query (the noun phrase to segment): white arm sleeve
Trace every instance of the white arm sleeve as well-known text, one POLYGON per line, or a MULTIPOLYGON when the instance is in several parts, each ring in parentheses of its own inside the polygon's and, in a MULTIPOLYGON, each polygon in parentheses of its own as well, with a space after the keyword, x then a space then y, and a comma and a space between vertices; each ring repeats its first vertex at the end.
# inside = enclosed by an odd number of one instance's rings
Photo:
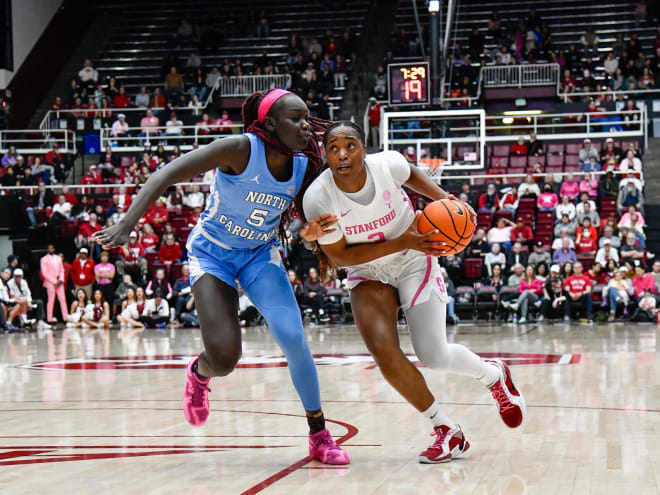
MULTIPOLYGON (((317 182, 311 184, 304 196, 303 201, 303 207, 306 218, 310 220, 327 213, 335 215, 339 217, 340 211, 334 211, 331 198, 326 189, 322 184, 317 182)), ((320 244, 334 244, 343 238, 343 232, 337 223, 333 227, 335 230, 320 237, 317 241, 320 244)))

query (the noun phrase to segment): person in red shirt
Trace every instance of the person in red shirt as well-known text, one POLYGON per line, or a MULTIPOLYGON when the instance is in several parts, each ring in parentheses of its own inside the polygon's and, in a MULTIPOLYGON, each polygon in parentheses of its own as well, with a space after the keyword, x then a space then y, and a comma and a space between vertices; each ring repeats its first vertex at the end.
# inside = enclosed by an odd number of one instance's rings
POLYGON ((81 289, 85 291, 88 299, 91 298, 92 292, 92 286, 95 282, 94 263, 92 259, 88 257, 88 249, 84 247, 80 249, 78 257, 71 263, 70 275, 71 279, 74 285, 75 291, 81 289))
POLYGON ((125 108, 130 106, 131 104, 129 97, 126 95, 124 86, 120 86, 119 93, 114 96, 113 105, 116 108, 125 108))
POLYGON ((509 153, 510 155, 519 156, 527 156, 527 146, 525 143, 524 137, 520 136, 518 139, 517 143, 511 146, 509 153))
MULTIPOLYGON (((598 249, 597 241, 596 237, 592 236, 592 233, 588 227, 583 227, 579 232, 577 236, 575 244, 576 246, 576 252, 578 255, 589 256, 595 256, 598 249)), ((590 228, 593 230, 593 227, 590 228)))
POLYGON ((45 156, 44 161, 48 164, 55 166, 59 165, 62 161, 62 158, 59 152, 59 144, 55 143, 52 150, 48 152, 45 156))
POLYGON ((497 195, 497 191, 494 183, 489 183, 487 187, 487 191, 481 194, 479 198, 478 205, 478 211, 490 211, 494 213, 499 207, 499 198, 497 195))
POLYGON ((169 265, 173 263, 180 263, 182 256, 182 250, 180 245, 175 240, 173 234, 166 234, 164 237, 164 242, 161 246, 158 252, 158 261, 164 264, 169 265))
POLYGON ((608 282, 607 272, 606 271, 601 264, 596 262, 592 266, 592 268, 587 272, 594 286, 596 285, 605 284, 608 282))
POLYGON ((381 118, 381 108, 375 97, 370 97, 368 107, 369 133, 369 140, 368 145, 376 149, 380 149, 379 129, 381 118))
POLYGON ((215 131, 221 134, 232 134, 232 127, 230 127, 233 123, 229 116, 228 111, 223 110, 221 117, 216 120, 214 124, 216 124, 215 131))
POLYGON ((574 273, 565 280, 564 285, 564 289, 568 292, 569 298, 569 302, 573 305, 579 303, 584 304, 586 308, 587 318, 589 322, 593 322, 593 313, 592 308, 593 304, 592 293, 592 287, 593 285, 590 277, 583 273, 583 268, 582 263, 578 262, 573 265, 574 273))
POLYGON ((76 195, 70 192, 68 186, 62 186, 61 192, 62 193, 60 194, 65 196, 65 200, 73 206, 77 205, 79 201, 76 195))
POLYGON ((515 227, 512 228, 511 233, 511 241, 514 242, 518 241, 524 244, 528 243, 533 241, 534 235, 531 227, 525 224, 522 218, 518 218, 515 227))
POLYGON ((194 227, 197 223, 200 217, 202 212, 202 208, 198 206, 194 208, 193 212, 189 215, 187 222, 188 227, 194 227))
POLYGON ((162 197, 148 210, 147 217, 147 222, 151 224, 156 229, 160 229, 169 219, 169 213, 166 207, 166 198, 162 197))
POLYGON ((138 242, 138 233, 132 230, 129 236, 129 241, 126 245, 116 248, 119 252, 119 258, 116 262, 116 268, 118 273, 123 277, 127 271, 139 271, 142 277, 142 281, 141 285, 145 285, 147 277, 148 265, 145 255, 145 251, 143 245, 138 242))
POLYGON ((86 247, 92 250, 96 243, 93 234, 103 229, 102 226, 97 223, 97 217, 96 213, 90 213, 89 217, 89 221, 79 225, 77 235, 74 241, 77 247, 81 248, 86 247))
POLYGON ((141 243, 145 249, 145 252, 157 252, 158 245, 159 241, 159 237, 154 231, 150 224, 147 223, 142 226, 142 234, 140 240, 141 243))
POLYGON ((91 165, 89 169, 89 173, 82 176, 80 184, 84 185, 97 184, 103 184, 102 178, 102 174, 98 173, 96 165, 91 165))
POLYGON ((655 279, 652 273, 646 273, 644 266, 641 263, 637 265, 636 261, 635 272, 635 276, 632 281, 634 292, 634 297, 639 301, 644 295, 644 291, 649 290, 657 300, 657 291, 655 285, 655 279))

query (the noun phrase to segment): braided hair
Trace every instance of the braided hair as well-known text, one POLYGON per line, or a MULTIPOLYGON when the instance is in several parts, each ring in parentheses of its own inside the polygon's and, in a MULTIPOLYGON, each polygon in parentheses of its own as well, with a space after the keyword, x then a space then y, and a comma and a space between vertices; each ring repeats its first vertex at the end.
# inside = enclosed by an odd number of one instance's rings
POLYGON ((244 125, 244 132, 253 133, 280 153, 290 156, 303 155, 307 157, 308 163, 300 189, 287 210, 282 214, 279 227, 279 236, 285 247, 288 243, 286 230, 291 220, 298 216, 306 223, 306 219, 303 208, 303 197, 306 190, 316 177, 327 167, 322 158, 323 153, 319 144, 317 134, 325 132, 333 122, 309 116, 310 131, 312 135, 305 150, 292 150, 282 143, 265 128, 263 124, 258 121, 258 109, 262 100, 270 91, 257 91, 248 96, 242 106, 242 118, 244 125))

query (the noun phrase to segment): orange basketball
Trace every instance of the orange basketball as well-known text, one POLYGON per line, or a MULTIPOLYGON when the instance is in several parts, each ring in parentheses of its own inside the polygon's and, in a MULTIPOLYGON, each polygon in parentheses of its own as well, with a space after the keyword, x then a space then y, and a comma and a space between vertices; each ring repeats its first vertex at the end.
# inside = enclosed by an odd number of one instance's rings
POLYGON ((444 255, 456 254, 464 250, 471 241, 475 228, 475 224, 466 209, 461 202, 450 199, 445 199, 432 202, 426 206, 422 213, 419 217, 417 227, 419 232, 423 234, 430 232, 437 229, 440 232, 428 238, 433 241, 446 243, 444 255))

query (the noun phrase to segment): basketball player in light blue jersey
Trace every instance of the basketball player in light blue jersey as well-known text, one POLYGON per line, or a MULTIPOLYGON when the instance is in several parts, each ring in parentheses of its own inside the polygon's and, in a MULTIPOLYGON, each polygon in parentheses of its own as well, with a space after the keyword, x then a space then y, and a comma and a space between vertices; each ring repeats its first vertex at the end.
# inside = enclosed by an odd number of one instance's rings
MULTIPOLYGON (((310 456, 328 464, 349 464, 349 456, 334 441, 326 428, 321 406, 318 378, 312 356, 305 339, 300 312, 276 246, 278 237, 283 238, 286 226, 296 208, 302 212, 302 197, 307 187, 318 175, 323 165, 316 132, 322 132, 329 123, 310 117, 305 103, 294 94, 279 89, 251 94, 243 103, 242 116, 247 130, 244 134, 220 139, 203 148, 178 158, 151 176, 135 199, 123 220, 97 233, 96 240, 106 248, 122 245, 146 209, 170 186, 215 168, 215 176, 206 209, 189 237, 187 246, 193 291, 205 349, 188 366, 183 405, 186 418, 192 426, 203 426, 209 414, 209 382, 211 377, 227 375, 232 372, 241 356, 241 332, 238 319, 237 280, 266 321, 274 337, 286 356, 292 380, 304 406, 310 429, 309 444, 310 456)), ((337 219, 328 214, 315 219, 328 233, 337 219)))

